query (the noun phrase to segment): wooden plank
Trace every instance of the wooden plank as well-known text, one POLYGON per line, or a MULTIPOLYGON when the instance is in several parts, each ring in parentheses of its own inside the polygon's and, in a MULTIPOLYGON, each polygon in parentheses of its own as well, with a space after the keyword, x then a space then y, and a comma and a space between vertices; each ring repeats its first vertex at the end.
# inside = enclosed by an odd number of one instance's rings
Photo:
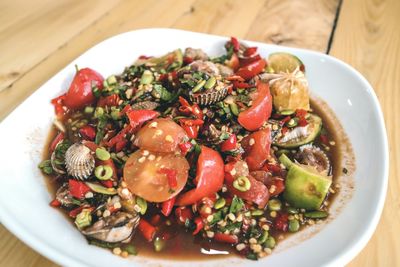
POLYGON ((400 113, 400 30, 399 23, 400 1, 396 0, 375 1, 371 0, 344 1, 332 45, 331 54, 349 63, 361 72, 369 81, 375 90, 384 113, 390 148, 390 165, 389 184, 385 206, 378 228, 365 249, 351 262, 348 266, 400 266, 400 256, 398 252, 400 248, 400 240, 398 236, 400 229, 400 215, 399 211, 400 201, 399 195, 400 181, 400 141, 398 117, 400 113))
POLYGON ((6 18, 10 17, 10 13, 18 11, 18 21, 10 22, 8 27, 0 31, 0 52, 1 50, 0 59, 0 91, 9 87, 17 80, 47 56, 56 50, 69 39, 76 35, 103 15, 105 12, 118 3, 118 1, 51 1, 36 5, 32 4, 28 5, 28 10, 23 9, 19 10, 23 3, 16 3, 7 7, 2 13, 8 14, 6 18), (21 15, 24 10, 28 13, 21 15))
POLYGON ((270 0, 265 2, 262 8, 250 28, 246 38, 248 39, 289 46, 311 49, 323 52, 327 51, 328 43, 336 13, 337 8, 339 4, 339 0, 315 0, 293 1, 270 0))

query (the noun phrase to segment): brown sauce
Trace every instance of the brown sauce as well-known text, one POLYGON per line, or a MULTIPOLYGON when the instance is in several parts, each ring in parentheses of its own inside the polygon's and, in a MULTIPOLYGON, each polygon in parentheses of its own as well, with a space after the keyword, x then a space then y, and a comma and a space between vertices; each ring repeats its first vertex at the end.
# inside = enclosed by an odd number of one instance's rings
MULTIPOLYGON (((141 235, 136 232, 131 242, 136 247, 139 256, 162 259, 177 260, 205 260, 221 258, 225 258, 228 256, 234 256, 239 257, 234 248, 225 244, 209 241, 200 236, 193 237, 191 233, 185 231, 183 226, 172 220, 171 225, 167 227, 164 232, 166 232, 173 236, 161 252, 155 252, 154 247, 152 242, 147 242, 141 235)), ((346 151, 350 154, 349 158, 354 160, 354 155, 352 154, 351 146, 348 140, 340 137, 343 130, 331 110, 325 112, 328 107, 322 100, 311 99, 311 106, 314 113, 321 117, 329 138, 335 142, 335 146, 330 146, 330 150, 327 153, 332 162, 333 183, 335 183, 338 177, 343 174, 343 154, 345 151, 340 147, 351 147, 346 151), (348 142, 343 145, 339 142, 348 142)), ((61 186, 62 181, 59 181, 48 175, 45 179, 49 191, 54 198, 57 189, 61 186)), ((47 149, 57 132, 54 126, 49 135, 48 140, 43 153, 43 159, 48 159, 50 156, 47 149)), ((151 215, 155 213, 160 209, 150 206, 145 218, 150 218, 151 215)), ((333 202, 338 194, 329 194, 326 200, 330 203, 333 202)), ((286 233, 278 239, 285 238, 294 234, 286 233)), ((354 165, 352 166, 347 166, 349 172, 354 171, 354 165)), ((73 220, 64 212, 66 218, 73 223, 73 220)), ((273 236, 275 232, 271 232, 273 236)))

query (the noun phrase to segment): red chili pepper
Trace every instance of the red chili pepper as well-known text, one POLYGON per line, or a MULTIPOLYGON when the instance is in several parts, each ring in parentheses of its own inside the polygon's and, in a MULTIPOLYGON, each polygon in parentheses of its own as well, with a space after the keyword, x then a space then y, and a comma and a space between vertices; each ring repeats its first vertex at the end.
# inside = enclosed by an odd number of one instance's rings
POLYGON ((197 126, 189 126, 181 125, 183 129, 184 129, 187 134, 189 138, 197 138, 198 134, 198 130, 199 130, 197 126))
POLYGON ((287 116, 281 120, 281 123, 282 125, 288 122, 291 118, 290 116, 287 116))
POLYGON ((150 220, 151 225, 156 226, 160 223, 161 219, 161 216, 159 214, 155 214, 157 215, 152 216, 150 220))
POLYGON ((72 196, 78 199, 83 199, 86 193, 90 191, 90 188, 84 183, 73 179, 69 179, 69 191, 72 196))
POLYGON ((199 119, 194 119, 196 120, 190 119, 180 119, 179 121, 181 126, 186 132, 189 138, 197 138, 199 129, 199 126, 203 124, 204 122, 203 120, 199 119))
POLYGON ((106 187, 109 188, 113 187, 113 181, 111 180, 107 180, 103 181, 100 181, 101 184, 106 187))
POLYGON ((232 235, 221 233, 215 233, 214 237, 214 241, 215 240, 219 242, 232 244, 236 244, 238 241, 238 237, 236 235, 232 235))
POLYGON ((64 101, 66 97, 66 94, 63 94, 51 100, 51 104, 53 104, 55 110, 55 114, 60 117, 61 117, 65 114, 64 105, 64 101))
POLYGON ((320 137, 321 142, 326 145, 329 145, 329 141, 327 135, 323 134, 321 134, 320 137))
POLYGON ((245 82, 237 81, 232 81, 232 84, 234 88, 248 88, 255 87, 245 82))
POLYGON ((162 208, 161 212, 164 216, 168 217, 171 213, 174 205, 175 204, 175 200, 176 198, 174 197, 162 203, 162 208))
POLYGON ((183 60, 184 64, 187 64, 185 65, 192 63, 194 61, 193 58, 189 57, 184 57, 183 60))
POLYGON ((226 77, 226 80, 231 81, 239 81, 243 82, 246 80, 244 79, 240 76, 236 75, 231 75, 233 76, 226 77))
POLYGON ((61 202, 59 200, 55 199, 50 202, 50 206, 54 207, 58 207, 61 206, 61 202))
POLYGON ((202 120, 203 118, 203 113, 198 104, 196 103, 195 103, 192 105, 190 105, 188 101, 182 97, 179 97, 179 101, 181 105, 179 108, 179 111, 186 114, 187 115, 193 115, 198 119, 202 120))
POLYGON ((244 52, 244 56, 248 57, 252 56, 257 53, 257 47, 248 47, 244 52))
POLYGON ((231 37, 231 43, 233 47, 233 50, 236 52, 238 52, 240 47, 240 44, 237 38, 233 37, 231 37))
POLYGON ((74 218, 84 209, 89 209, 90 211, 90 212, 94 210, 94 208, 89 206, 86 206, 84 205, 70 211, 69 214, 70 217, 74 218))
POLYGON ((132 110, 126 113, 126 114, 129 120, 130 124, 133 130, 145 122, 149 120, 151 120, 158 117, 160 115, 159 112, 152 110, 132 110))
POLYGON ((231 134, 228 139, 224 141, 221 145, 221 150, 222 152, 229 151, 236 149, 237 145, 237 139, 235 134, 231 134))
POLYGON ((138 227, 139 230, 142 234, 145 239, 149 242, 151 242, 154 238, 156 232, 156 228, 153 226, 148 222, 145 219, 141 218, 139 222, 138 227))
POLYGON ((202 218, 198 217, 196 217, 194 221, 195 225, 196 225, 196 229, 193 231, 193 235, 195 235, 199 233, 204 227, 204 223, 202 218))
POLYGON ((108 106, 108 107, 117 106, 119 105, 120 98, 117 93, 112 95, 101 97, 100 98, 97 103, 98 108, 99 107, 103 107, 108 106))
POLYGON ((79 132, 85 140, 93 141, 94 140, 96 135, 96 131, 95 128, 89 125, 86 125, 81 128, 80 128, 79 132))
POLYGON ((127 145, 128 141, 129 140, 124 139, 122 140, 121 141, 116 143, 115 146, 115 152, 119 153, 117 152, 119 152, 127 145))
POLYGON ((239 69, 236 73, 236 75, 238 75, 242 77, 243 79, 248 80, 252 78, 262 72, 266 64, 265 60, 261 59, 260 59, 240 68, 239 69))
POLYGON ((118 143, 124 141, 126 137, 126 133, 127 135, 132 129, 133 128, 129 125, 128 125, 124 128, 116 135, 107 142, 107 146, 111 148, 112 147, 118 143))
POLYGON ((131 106, 129 104, 125 106, 120 112, 120 116, 122 116, 129 112, 133 110, 131 106))
POLYGON ((182 143, 178 145, 183 155, 184 155, 193 147, 192 143, 188 142, 184 142, 186 143, 182 143))
POLYGON ((64 134, 63 132, 59 132, 55 138, 53 140, 50 145, 49 150, 50 154, 54 151, 58 143, 60 143, 64 138, 64 134))
POLYGON ((182 124, 180 125, 191 126, 199 126, 204 124, 204 121, 201 119, 181 119, 178 121, 182 124))
POLYGON ((185 223, 187 219, 188 220, 191 220, 193 218, 193 214, 190 208, 186 207, 179 207, 175 209, 175 215, 180 223, 185 223))
POLYGON ((173 169, 165 168, 160 168, 158 172, 167 176, 168 183, 171 189, 178 187, 177 186, 177 171, 173 169))
POLYGON ((285 232, 287 231, 288 227, 288 214, 284 213, 280 213, 276 218, 274 224, 275 228, 280 231, 285 232))

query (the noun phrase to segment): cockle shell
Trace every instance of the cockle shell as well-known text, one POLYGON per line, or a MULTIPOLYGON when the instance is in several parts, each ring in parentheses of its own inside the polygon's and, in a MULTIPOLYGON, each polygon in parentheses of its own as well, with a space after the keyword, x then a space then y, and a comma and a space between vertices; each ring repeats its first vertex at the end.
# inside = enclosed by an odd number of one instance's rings
POLYGON ((309 144, 300 147, 300 151, 295 155, 295 159, 299 161, 301 163, 313 167, 319 172, 326 175, 331 175, 332 169, 332 165, 330 160, 326 153, 323 150, 316 146, 309 144))
POLYGON ((226 94, 227 96, 229 86, 225 86, 219 90, 215 90, 211 89, 209 92, 195 93, 196 94, 191 93, 189 96, 191 101, 203 106, 210 105, 219 101, 220 101, 225 98, 226 94))
POLYGON ((95 166, 95 160, 92 154, 90 149, 84 145, 80 143, 76 143, 69 147, 65 154, 65 163, 68 174, 79 180, 84 180, 88 178, 92 173, 95 166))
POLYGON ((140 218, 138 214, 132 214, 124 212, 118 212, 108 217, 102 217, 95 223, 81 232, 86 236, 98 240, 109 243, 126 242, 130 240, 135 230, 138 225, 140 218))

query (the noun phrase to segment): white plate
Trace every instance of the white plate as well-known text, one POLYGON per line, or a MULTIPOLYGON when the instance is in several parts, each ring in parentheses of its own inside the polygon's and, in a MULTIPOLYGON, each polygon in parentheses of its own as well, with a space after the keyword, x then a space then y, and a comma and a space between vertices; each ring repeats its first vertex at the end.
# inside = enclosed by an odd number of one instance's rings
MULTIPOLYGON (((222 37, 170 29, 146 29, 125 33, 108 39, 90 49, 67 66, 42 86, 6 118, 0 125, 0 170, 1 176, 0 199, 0 220, 13 233, 31 247, 59 264, 70 266, 136 266, 150 262, 155 265, 187 266, 188 262, 167 262, 160 260, 149 260, 138 256, 125 260, 95 246, 90 246, 81 235, 60 213, 49 206, 50 195, 46 188, 44 180, 37 167, 53 116, 53 107, 49 104, 51 99, 67 89, 75 71, 74 65, 93 68, 105 76, 120 72, 140 55, 160 55, 177 48, 194 47, 202 48, 213 55, 221 54, 226 37, 222 37)), ((307 69, 307 76, 313 93, 324 99, 335 112, 343 125, 352 143, 357 161, 354 195, 337 216, 318 233, 305 241, 276 253, 257 262, 233 258, 213 261, 194 262, 195 265, 214 266, 242 265, 263 266, 337 266, 346 264, 362 249, 370 238, 378 222, 382 210, 386 192, 388 172, 388 148, 383 116, 375 93, 365 78, 348 65, 332 57, 320 53, 299 49, 276 46, 253 42, 247 44, 258 46, 261 54, 265 56, 274 51, 286 51, 294 54, 303 60, 307 69)))

